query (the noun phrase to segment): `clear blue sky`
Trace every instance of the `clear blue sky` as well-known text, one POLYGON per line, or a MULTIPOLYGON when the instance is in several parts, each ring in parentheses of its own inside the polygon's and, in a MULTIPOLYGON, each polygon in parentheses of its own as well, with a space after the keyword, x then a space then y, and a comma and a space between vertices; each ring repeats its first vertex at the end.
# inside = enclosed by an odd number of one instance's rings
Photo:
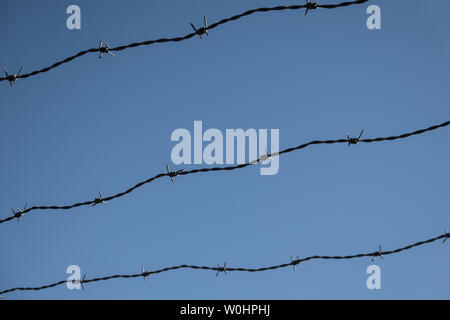
MULTIPOLYGON (((99 60, 96 54, 87 55, 50 72, 27 79, 19 79, 12 89, 7 82, 0 83, 0 217, 9 217, 11 207, 73 203, 93 199, 100 189, 106 197, 164 170, 174 143, 169 140, 173 129, 182 128, 193 129, 193 120, 202 120, 205 128, 279 128, 281 149, 315 139, 345 138, 347 131, 355 135, 364 127, 366 137, 389 136, 449 120, 450 42, 448 38, 450 3, 444 0, 422 1, 383 1, 333 10, 301 11, 288 11, 254 15, 211 31, 209 38, 130 49, 99 60), (382 30, 372 32, 366 28, 367 5, 378 4, 382 10, 382 30)), ((256 166, 228 173, 201 174, 159 180, 105 206, 84 207, 66 211, 35 211, 23 217, 21 225, 14 221, 0 226, 0 290, 18 286, 37 286, 65 279, 67 265, 78 264, 88 278, 139 271, 142 264, 151 270, 184 263, 215 266, 226 260, 229 267, 255 267, 289 262, 291 255, 343 255, 376 250, 380 243, 386 251, 443 233, 450 224, 449 202, 450 172, 449 128, 399 141, 373 144, 316 146, 281 157, 278 176, 260 176, 256 166)), ((366 288, 366 269, 371 263, 370 258, 348 261, 312 261, 296 268, 252 274, 232 272, 217 278, 212 271, 181 270, 153 276, 150 282, 120 279, 86 285, 86 291, 70 291, 64 286, 37 292, 13 292, 4 298, 29 299, 110 299, 162 299, 443 298, 450 299, 450 247, 438 243, 377 260, 382 272, 382 290, 372 292, 366 288)), ((255 7, 299 3, 295 1, 230 0, 154 1, 1 1, 0 6, 0 65, 14 73, 22 64, 26 73, 87 48, 96 47, 102 38, 114 46, 150 39, 183 35, 191 31, 189 22, 200 25, 205 14, 211 23, 255 7), (82 12, 82 30, 66 30, 66 7, 78 3, 82 12)))

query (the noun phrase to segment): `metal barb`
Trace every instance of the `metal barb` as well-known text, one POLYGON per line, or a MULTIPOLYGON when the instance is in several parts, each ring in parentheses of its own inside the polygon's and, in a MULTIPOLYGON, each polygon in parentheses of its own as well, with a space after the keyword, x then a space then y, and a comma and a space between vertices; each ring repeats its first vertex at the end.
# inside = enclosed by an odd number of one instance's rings
POLYGON ((17 211, 16 212, 13 208, 11 209, 13 213, 14 217, 16 217, 17 218, 19 223, 21 223, 21 215, 22 217, 27 209, 27 203, 26 203, 23 209, 16 208, 17 211))
POLYGON ((444 239, 442 243, 445 243, 448 238, 448 228, 445 233, 445 235, 444 239))
POLYGON ((264 161, 268 160, 273 161, 273 159, 268 153, 267 148, 265 148, 265 154, 260 156, 260 160, 257 162, 259 162, 259 166, 261 166, 263 162, 264 161))
POLYGON ((83 292, 85 289, 84 285, 86 274, 84 274, 82 279, 80 279, 76 280, 76 283, 80 284, 82 288, 83 292))
POLYGON ((209 36, 208 31, 208 25, 206 16, 203 17, 204 26, 198 29, 191 23, 190 24, 192 28, 195 32, 200 38, 200 39, 204 39, 202 37, 203 34, 206 34, 206 36, 209 36))
POLYGON ((141 271, 142 271, 141 275, 143 276, 143 281, 146 282, 146 279, 149 275, 150 277, 150 269, 146 269, 146 271, 142 265, 141 267, 141 271))
POLYGON ((103 55, 103 53, 106 53, 112 56, 116 56, 110 51, 110 47, 109 45, 105 40, 105 46, 103 46, 103 41, 100 41, 99 44, 99 59, 101 59, 103 55))
POLYGON ((107 205, 108 203, 104 200, 101 192, 98 192, 99 196, 94 199, 94 204, 93 202, 92 206, 96 206, 98 204, 103 204, 107 205))
POLYGON ((225 276, 227 274, 226 271, 226 262, 225 260, 223 267, 222 267, 219 265, 218 264, 216 276, 217 278, 220 272, 224 272, 225 276))
POLYGON ((204 16, 204 33, 208 36, 209 36, 208 31, 208 25, 206 16, 204 16))
POLYGON ((378 252, 374 253, 374 255, 372 257, 372 262, 374 262, 375 257, 379 256, 379 258, 380 256, 383 261, 384 259, 382 255, 382 252, 381 245, 379 245, 379 249, 378 252))
POLYGON ((174 180, 173 178, 177 176, 179 174, 185 170, 172 171, 171 172, 168 164, 166 166, 168 176, 169 176, 173 184, 174 180))
POLYGON ((363 128, 358 138, 351 138, 349 134, 350 133, 347 133, 347 137, 348 145, 350 146, 351 144, 355 144, 355 145, 359 142, 360 142, 361 137, 364 131, 364 130, 363 128))
POLYGON ((291 263, 293 266, 294 271, 296 271, 296 265, 300 263, 300 260, 298 255, 296 255, 296 260, 295 258, 294 260, 292 255, 290 256, 291 260, 291 263))
POLYGON ((318 3, 316 2, 311 2, 308 0, 306 0, 306 7, 305 16, 307 16, 309 10, 314 10, 318 8, 318 3))
POLYGON ((23 68, 21 66, 17 74, 9 75, 7 70, 5 66, 4 69, 4 70, 6 77, 6 78, 9 82, 11 87, 13 85, 19 77, 23 68))

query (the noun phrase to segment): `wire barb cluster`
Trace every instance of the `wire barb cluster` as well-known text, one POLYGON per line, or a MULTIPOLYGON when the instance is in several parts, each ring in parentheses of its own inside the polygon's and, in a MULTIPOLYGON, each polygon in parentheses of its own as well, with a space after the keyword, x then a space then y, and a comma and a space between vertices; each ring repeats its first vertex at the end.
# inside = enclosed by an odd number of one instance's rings
POLYGON ((184 170, 172 171, 171 172, 168 164, 166 166, 167 171, 167 175, 170 177, 172 184, 174 181, 174 179, 173 178, 177 176, 183 172, 184 172, 184 170))
POLYGON ((18 222, 21 223, 21 217, 23 216, 27 209, 27 203, 26 203, 23 209, 17 208, 16 209, 17 211, 14 210, 14 208, 11 208, 12 212, 13 212, 13 216, 18 219, 18 222))
POLYGON ((103 204, 107 205, 108 203, 104 200, 101 192, 98 192, 99 196, 94 199, 92 206, 96 206, 98 204, 103 204))
MULTIPOLYGON (((378 251, 366 253, 361 253, 343 256, 324 256, 316 255, 303 258, 291 259, 289 263, 256 268, 247 268, 241 267, 235 268, 227 267, 226 261, 223 266, 214 267, 194 265, 180 265, 168 267, 152 271, 147 269, 145 272, 142 266, 142 272, 137 274, 118 274, 99 278, 85 279, 86 275, 81 279, 75 281, 81 284, 84 291, 84 284, 93 282, 97 282, 120 278, 126 278, 124 279, 143 277, 144 279, 149 276, 175 270, 184 269, 207 270, 216 272, 216 276, 218 276, 220 272, 227 274, 227 272, 248 272, 253 273, 286 268, 291 266, 295 267, 298 264, 312 260, 348 260, 367 257, 385 256, 395 254, 443 239, 445 240, 449 237, 449 233, 447 232, 436 237, 414 243, 394 250, 381 252, 381 245, 378 251)), ((38 291, 54 287, 65 284, 68 280, 62 280, 54 283, 37 287, 17 287, 0 291, 0 295, 16 291, 38 291)))
POLYGON ((208 31, 208 25, 206 16, 204 16, 204 25, 203 27, 198 29, 191 23, 190 24, 193 30, 197 33, 201 40, 202 38, 203 40, 202 35, 204 35, 209 36, 208 31))
POLYGON ((349 134, 347 133, 348 146, 350 146, 352 144, 358 144, 358 142, 359 142, 364 131, 364 130, 363 128, 358 138, 351 138, 349 134))
POLYGON ((298 255, 296 255, 296 259, 294 259, 292 255, 290 257, 292 266, 293 266, 294 271, 296 271, 296 267, 301 261, 301 260, 298 255))
POLYGON ((103 54, 106 53, 112 56, 115 56, 111 51, 109 44, 105 41, 105 45, 103 47, 103 41, 100 41, 99 44, 99 59, 102 59, 103 54))
POLYGON ((226 275, 227 273, 226 274, 227 267, 226 269, 227 264, 225 260, 223 267, 222 268, 219 264, 217 267, 217 270, 216 277, 218 277, 219 273, 222 272, 226 275))
POLYGON ((382 250, 381 245, 379 245, 379 249, 378 252, 374 253, 372 257, 372 261, 373 263, 376 257, 380 257, 383 261, 384 259, 382 254, 382 250))
POLYGON ((141 272, 142 270, 141 274, 143 278, 143 281, 146 282, 146 279, 151 273, 150 269, 144 269, 143 265, 142 267, 141 265, 141 272))
POLYGON ((179 42, 187 40, 197 35, 201 38, 203 34, 208 35, 208 31, 216 28, 221 25, 246 17, 259 12, 266 12, 290 10, 296 10, 305 9, 305 15, 307 15, 308 11, 320 8, 327 9, 334 9, 347 6, 366 3, 371 0, 363 0, 347 1, 336 4, 326 4, 322 5, 315 2, 310 2, 307 0, 305 5, 278 6, 274 7, 263 7, 249 10, 240 14, 227 18, 221 20, 208 26, 205 16, 204 18, 204 26, 198 29, 191 23, 190 24, 194 31, 195 32, 180 37, 166 38, 162 38, 129 44, 111 48, 105 41, 105 47, 101 41, 98 48, 92 48, 84 50, 62 60, 58 61, 47 67, 24 74, 8 75, 5 77, 0 77, 0 82, 7 80, 10 82, 11 86, 15 83, 16 79, 22 78, 22 79, 44 73, 70 62, 89 53, 99 53, 99 60, 104 53, 114 56, 113 52, 121 51, 125 49, 151 45, 159 43, 175 42, 179 42))
POLYGON ((4 68, 5 76, 4 80, 8 80, 10 84, 10 86, 12 86, 17 82, 15 81, 19 78, 22 71, 23 67, 21 66, 17 74, 12 74, 10 75, 7 70, 5 66, 4 68))
POLYGON ((309 11, 310 10, 314 10, 318 8, 318 6, 319 6, 317 2, 311 2, 308 0, 306 0, 306 6, 305 15, 306 17, 309 11))
MULTIPOLYGON (((10 221, 16 218, 21 217, 26 213, 37 210, 67 210, 78 207, 85 206, 94 206, 101 203, 106 205, 108 201, 122 197, 149 183, 168 175, 173 183, 174 177, 179 176, 205 172, 230 171, 242 169, 269 159, 273 156, 278 156, 300 150, 312 145, 324 144, 328 145, 340 143, 350 143, 349 136, 347 139, 327 140, 316 140, 283 150, 275 154, 268 154, 262 155, 259 159, 242 164, 232 166, 218 167, 211 167, 198 169, 171 171, 168 165, 166 165, 167 173, 160 173, 141 182, 132 187, 127 190, 111 196, 104 198, 100 192, 98 197, 93 200, 64 206, 35 206, 14 212, 14 215, 6 218, 0 221, 0 224, 10 221)), ((391 141, 408 138, 408 137, 421 134, 441 128, 450 125, 450 121, 447 121, 440 124, 434 125, 428 128, 417 130, 413 132, 405 133, 397 136, 381 137, 369 139, 360 139, 361 134, 359 138, 350 138, 358 140, 351 140, 360 143, 367 143, 387 141, 391 141)))

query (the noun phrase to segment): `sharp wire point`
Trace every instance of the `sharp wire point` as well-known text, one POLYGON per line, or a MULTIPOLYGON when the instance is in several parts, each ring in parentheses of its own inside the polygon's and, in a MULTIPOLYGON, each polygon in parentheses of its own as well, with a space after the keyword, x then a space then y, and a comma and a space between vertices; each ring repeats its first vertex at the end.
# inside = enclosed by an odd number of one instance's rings
POLYGON ((207 36, 209 36, 208 31, 208 25, 206 16, 204 16, 204 31, 207 36))
POLYGON ((99 59, 101 59, 103 55, 103 50, 102 52, 103 44, 103 43, 100 39, 99 46, 99 59))
POLYGON ((359 141, 364 131, 364 130, 363 128, 358 138, 358 142, 359 141))
POLYGON ((200 39, 202 39, 202 37, 198 30, 197 30, 193 24, 194 23, 190 23, 191 26, 197 35, 199 35, 200 39))
POLYGON ((171 171, 170 173, 169 165, 167 163, 166 167, 169 178, 170 177, 172 184, 174 181, 171 171))
POLYGON ((83 278, 76 280, 77 283, 81 285, 83 292, 85 289, 84 285, 86 274, 85 275, 84 273, 83 278))
POLYGON ((444 239, 442 243, 445 243, 448 238, 448 228, 445 233, 445 235, 444 239))
POLYGON ((271 161, 273 161, 273 157, 272 159, 271 155, 268 154, 268 151, 266 147, 265 149, 267 158, 271 161))
POLYGON ((15 218, 17 218, 18 222, 21 223, 21 215, 20 211, 16 212, 13 208, 11 209, 15 218))
POLYGON ((141 266, 141 273, 143 276, 143 280, 145 283, 146 279, 145 270, 143 266, 141 266))

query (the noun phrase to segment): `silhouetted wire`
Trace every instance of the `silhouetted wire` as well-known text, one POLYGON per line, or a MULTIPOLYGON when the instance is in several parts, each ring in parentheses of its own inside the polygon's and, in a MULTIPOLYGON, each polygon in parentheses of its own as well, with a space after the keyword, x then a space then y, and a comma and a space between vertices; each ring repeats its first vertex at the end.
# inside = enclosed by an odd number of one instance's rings
MULTIPOLYGON (((223 19, 208 26, 207 30, 212 30, 223 24, 240 19, 258 12, 265 12, 289 10, 294 10, 305 9, 309 6, 306 4, 302 5, 279 6, 273 7, 264 7, 250 10, 232 17, 223 19)), ((184 36, 171 38, 163 38, 134 43, 126 45, 110 48, 109 51, 121 51, 130 48, 151 45, 158 43, 175 42, 180 42, 189 39, 199 34, 197 32, 193 32, 184 36)), ((17 76, 17 79, 22 79, 37 75, 38 74, 47 72, 57 67, 67 63, 86 54, 100 52, 101 48, 93 48, 81 51, 74 55, 56 62, 49 66, 39 70, 17 76)), ((359 0, 355 1, 348 1, 337 4, 329 4, 323 5, 317 4, 317 8, 332 9, 358 4, 362 4, 367 2, 370 0, 359 0)), ((9 79, 6 77, 0 77, 0 82, 9 79)))
MULTIPOLYGON (((212 167, 175 172, 160 173, 144 181, 140 182, 127 190, 108 197, 96 198, 93 200, 62 206, 34 206, 22 211, 19 217, 28 212, 36 210, 67 210, 82 206, 96 205, 102 201, 107 201, 122 197, 147 184, 163 177, 169 177, 180 176, 204 172, 227 171, 242 169, 260 162, 261 158, 243 164, 221 167, 212 167)), ((381 137, 370 139, 358 139, 357 142, 362 143, 367 143, 397 140, 435 130, 449 125, 450 121, 448 121, 423 129, 417 130, 413 132, 401 134, 397 136, 381 137)), ((336 140, 316 140, 290 148, 284 150, 277 153, 270 154, 265 157, 275 156, 290 153, 297 150, 303 149, 311 145, 328 144, 326 145, 341 143, 350 143, 348 139, 338 139, 336 140)), ((0 221, 0 224, 18 218, 13 215, 0 221)))
MULTIPOLYGON (((215 267, 191 265, 186 265, 186 264, 168 267, 152 271, 148 270, 140 273, 130 274, 118 274, 104 277, 80 280, 84 284, 89 283, 103 281, 120 278, 130 278, 147 277, 152 275, 180 269, 185 269, 208 270, 217 272, 216 275, 222 272, 226 274, 226 272, 260 272, 285 268, 291 266, 296 266, 304 262, 312 260, 347 260, 366 257, 381 257, 398 253, 442 239, 446 240, 450 235, 447 231, 446 233, 433 238, 415 243, 404 247, 389 251, 377 251, 369 253, 361 253, 343 256, 321 256, 317 255, 293 260, 289 263, 257 268, 248 268, 240 267, 238 268, 226 267, 226 262, 223 267, 219 266, 215 267)), ((37 287, 17 287, 1 291, 0 295, 16 291, 38 291, 58 286, 71 281, 66 280, 62 280, 54 283, 37 287)))

